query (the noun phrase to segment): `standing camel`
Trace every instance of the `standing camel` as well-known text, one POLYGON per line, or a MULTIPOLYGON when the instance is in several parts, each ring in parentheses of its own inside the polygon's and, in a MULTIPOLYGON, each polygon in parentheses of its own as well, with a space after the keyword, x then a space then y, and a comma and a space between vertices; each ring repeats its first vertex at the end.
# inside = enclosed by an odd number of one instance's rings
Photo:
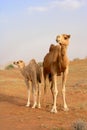
POLYGON ((61 75, 61 73, 63 73, 62 78, 62 89, 63 99, 64 107, 64 111, 68 111, 68 107, 66 103, 65 94, 65 88, 67 77, 69 65, 69 61, 67 55, 67 48, 69 44, 69 41, 70 35, 65 34, 59 35, 56 37, 56 42, 60 44, 58 45, 53 45, 53 44, 50 46, 49 53, 48 52, 44 58, 43 65, 43 70, 45 85, 45 92, 46 90, 46 80, 48 77, 49 81, 53 81, 51 83, 51 90, 53 98, 53 106, 51 112, 56 113, 57 113, 56 102, 58 93, 57 82, 57 77, 61 75))
POLYGON ((41 69, 39 65, 38 65, 34 59, 32 59, 29 63, 29 64, 25 66, 25 65, 24 61, 20 60, 16 62, 13 63, 18 66, 19 69, 24 77, 26 85, 27 85, 28 93, 28 100, 26 105, 27 107, 30 106, 30 81, 31 83, 34 96, 34 103, 32 107, 33 108, 37 107, 40 108, 41 107, 40 102, 41 91, 39 83, 41 83, 41 76, 42 78, 41 69), (38 100, 38 105, 37 102, 37 98, 38 100))

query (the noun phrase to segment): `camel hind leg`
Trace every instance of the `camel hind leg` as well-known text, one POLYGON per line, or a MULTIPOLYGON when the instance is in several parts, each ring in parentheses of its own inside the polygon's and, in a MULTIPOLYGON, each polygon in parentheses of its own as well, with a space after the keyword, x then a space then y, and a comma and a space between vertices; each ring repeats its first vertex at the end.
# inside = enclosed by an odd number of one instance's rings
POLYGON ((57 108, 56 104, 58 91, 57 88, 57 77, 56 73, 53 77, 53 82, 52 80, 53 84, 53 88, 51 88, 52 93, 53 97, 53 106, 51 112, 53 113, 57 113, 57 109, 56 106, 57 108))
POLYGON ((41 98, 41 87, 39 83, 38 84, 38 108, 41 108, 40 100, 41 98))
POLYGON ((34 99, 34 103, 32 107, 32 108, 36 108, 37 106, 37 91, 35 89, 33 92, 34 99))

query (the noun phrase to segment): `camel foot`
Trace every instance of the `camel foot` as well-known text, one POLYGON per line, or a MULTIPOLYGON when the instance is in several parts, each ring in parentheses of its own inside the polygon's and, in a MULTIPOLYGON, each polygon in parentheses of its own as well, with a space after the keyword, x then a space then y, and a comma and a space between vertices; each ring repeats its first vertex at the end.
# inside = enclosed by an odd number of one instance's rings
POLYGON ((26 107, 30 107, 30 104, 26 104, 26 107))
POLYGON ((62 109, 64 110, 62 111, 67 111, 65 112, 69 111, 69 108, 67 107, 62 109))
POLYGON ((32 107, 32 108, 36 108, 37 106, 36 102, 32 107))
POLYGON ((41 105, 39 105, 36 107, 40 109, 41 107, 41 105))
POLYGON ((57 113, 57 109, 56 108, 52 108, 51 113, 57 113))

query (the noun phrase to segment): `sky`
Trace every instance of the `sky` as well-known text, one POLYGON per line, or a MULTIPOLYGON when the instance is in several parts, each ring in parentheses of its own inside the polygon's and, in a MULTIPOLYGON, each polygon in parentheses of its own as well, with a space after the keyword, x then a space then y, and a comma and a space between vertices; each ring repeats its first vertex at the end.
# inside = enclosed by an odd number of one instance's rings
POLYGON ((24 62, 29 62, 32 58, 36 58, 37 62, 42 62, 44 57, 48 52, 50 44, 56 44, 56 36, 62 34, 71 34, 70 43, 68 47, 68 56, 70 60, 72 60, 76 58, 83 58, 87 57, 87 5, 87 0, 0 0, 0 65, 15 61, 20 59, 26 61, 24 62))

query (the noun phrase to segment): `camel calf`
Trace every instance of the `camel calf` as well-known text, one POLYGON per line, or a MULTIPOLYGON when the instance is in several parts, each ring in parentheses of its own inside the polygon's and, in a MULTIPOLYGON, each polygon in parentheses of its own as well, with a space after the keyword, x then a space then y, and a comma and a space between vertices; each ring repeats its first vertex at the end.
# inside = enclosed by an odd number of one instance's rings
POLYGON ((21 72, 24 77, 26 85, 27 85, 28 93, 28 100, 26 105, 27 107, 30 106, 30 85, 31 83, 32 87, 34 98, 34 103, 32 107, 33 108, 35 108, 37 106, 39 108, 41 108, 40 101, 41 92, 40 88, 40 84, 38 83, 41 83, 41 78, 42 76, 40 67, 36 62, 33 58, 26 67, 24 62, 20 60, 16 62, 13 63, 16 65, 17 65, 21 72), (38 104, 37 102, 38 99, 38 104))
POLYGON ((62 75, 60 74, 63 73, 62 78, 62 88, 63 98, 64 106, 64 110, 67 111, 68 109, 66 102, 65 95, 65 88, 67 76, 68 72, 69 62, 67 55, 67 49, 69 42, 70 35, 64 34, 60 35, 59 34, 56 38, 56 41, 60 44, 58 45, 53 45, 53 43, 50 47, 49 51, 44 58, 43 65, 43 71, 45 82, 45 91, 46 89, 46 80, 48 77, 50 82, 51 80, 51 90, 53 98, 53 106, 51 112, 57 113, 56 102, 58 93, 57 82, 57 76, 58 76, 62 75))

